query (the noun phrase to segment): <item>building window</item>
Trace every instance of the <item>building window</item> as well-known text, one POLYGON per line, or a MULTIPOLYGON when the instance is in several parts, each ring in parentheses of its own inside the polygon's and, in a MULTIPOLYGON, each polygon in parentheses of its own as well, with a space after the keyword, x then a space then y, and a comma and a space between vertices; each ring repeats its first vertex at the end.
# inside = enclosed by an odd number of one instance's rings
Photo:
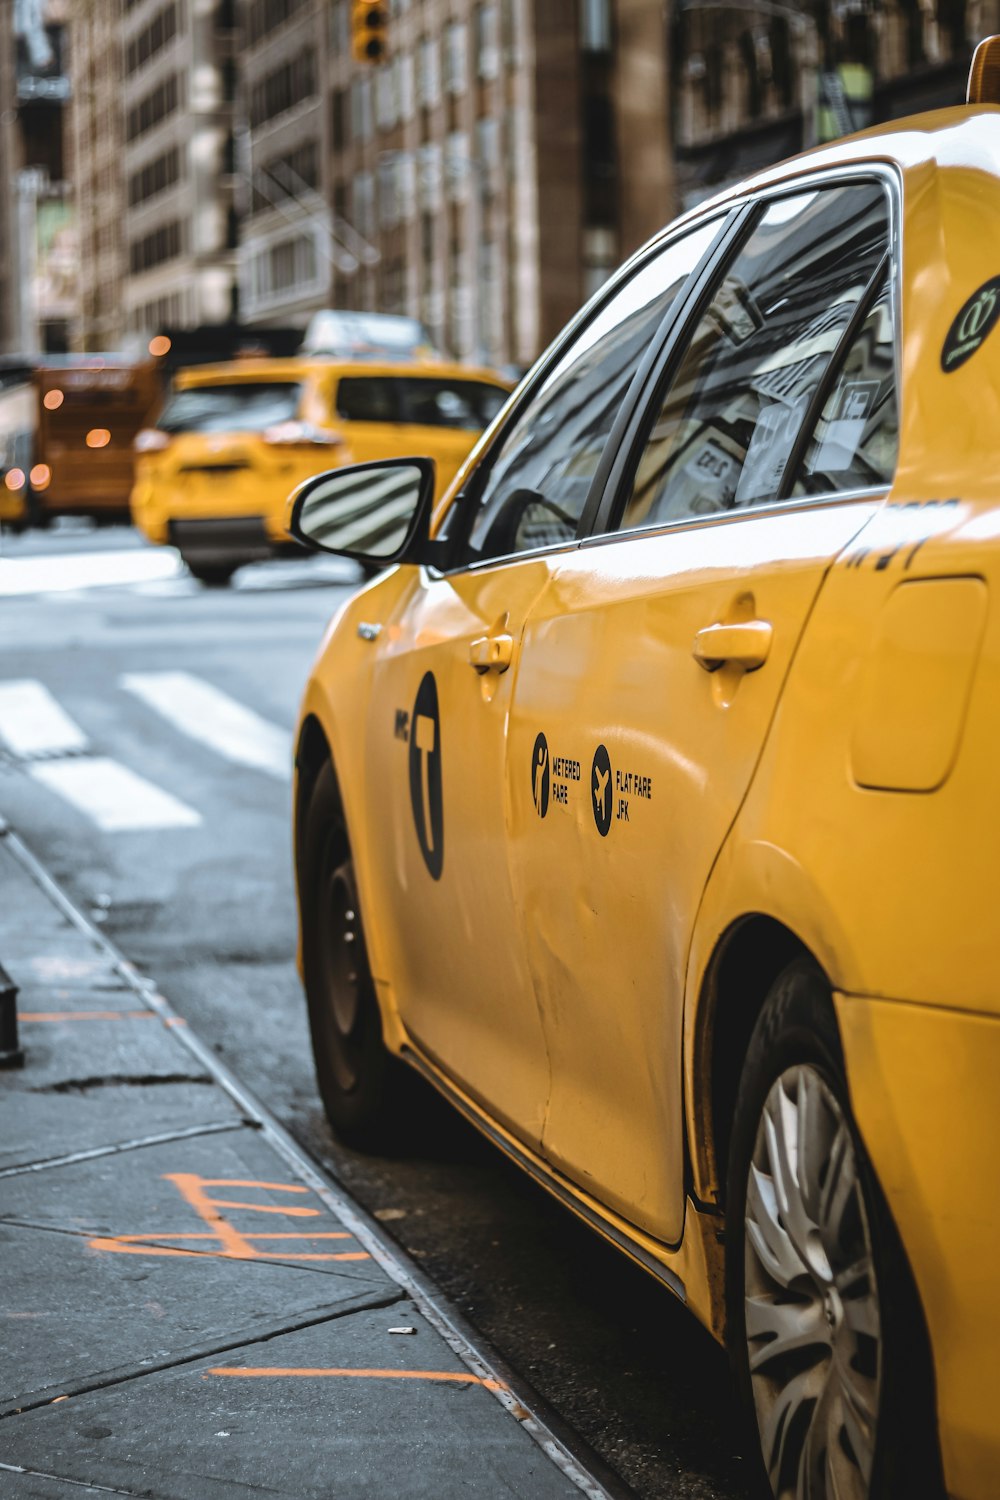
POLYGON ((418 195, 421 209, 430 215, 439 211, 443 201, 443 176, 442 153, 440 145, 430 144, 419 148, 417 156, 417 173, 418 195))
POLYGON ((414 59, 412 53, 405 53, 399 59, 399 69, 398 73, 399 91, 398 101, 400 118, 404 121, 412 120, 415 110, 415 80, 414 59))
POLYGON ((247 37, 249 45, 253 46, 272 31, 286 22, 304 5, 305 0, 252 0, 247 9, 247 37))
POLYGON ((251 90, 250 123, 255 127, 265 123, 315 95, 316 83, 315 52, 311 49, 304 49, 301 53, 287 61, 253 85, 251 90))
POLYGON ((173 147, 131 175, 128 182, 128 205, 134 207, 157 195, 176 183, 179 179, 181 158, 177 147, 173 147))
POLYGON ((153 17, 149 24, 126 46, 125 61, 125 71, 127 75, 132 75, 140 69, 166 45, 177 34, 177 9, 175 4, 169 4, 160 9, 153 17))
POLYGON ((154 88, 129 110, 126 125, 126 139, 130 142, 140 137, 177 109, 180 99, 179 77, 173 73, 154 88))
POLYGON ((450 94, 455 95, 462 93, 466 85, 467 61, 467 26, 460 22, 452 22, 445 29, 445 88, 450 94))
POLYGON ((469 181, 471 174, 471 167, 468 157, 468 143, 466 133, 456 130, 448 136, 446 147, 446 173, 449 199, 454 202, 463 202, 469 197, 469 181))
POLYGON ((383 130, 391 129, 398 119, 397 104, 397 63, 393 62, 378 69, 375 81, 375 104, 377 124, 383 130))
POLYGON ((347 59, 350 55, 351 48, 350 25, 350 0, 335 0, 330 10, 330 41, 334 57, 347 59))
POLYGON ((485 195, 492 196, 499 191, 501 180, 500 124, 496 117, 483 117, 476 122, 477 153, 479 161, 482 187, 485 195))
POLYGON ((366 76, 353 79, 351 90, 351 120, 353 137, 357 143, 364 143, 371 139, 373 132, 372 86, 370 78, 366 76))
POLYGON ((341 151, 349 146, 351 137, 350 126, 349 96, 346 90, 338 89, 333 91, 331 99, 331 134, 332 146, 335 151, 341 151))
POLYGON ((363 237, 371 240, 376 233, 375 210, 375 193, 374 178, 370 172, 357 173, 354 179, 354 200, 355 228, 363 237))
POLYGON ((151 269, 180 255, 182 251, 182 224, 178 221, 173 221, 158 228, 132 243, 129 252, 130 271, 134 275, 151 269))
POLYGON ((474 14, 475 24, 476 66, 478 76, 482 79, 489 80, 497 77, 500 70, 500 61, 497 5, 493 3, 478 4, 474 14))
POLYGON ((609 52, 612 48, 612 25, 610 0, 581 0, 580 11, 580 32, 581 46, 584 51, 609 52))
POLYGON ((419 43, 417 88, 419 103, 426 108, 433 108, 440 100, 440 56, 437 40, 433 38, 425 38, 419 43))

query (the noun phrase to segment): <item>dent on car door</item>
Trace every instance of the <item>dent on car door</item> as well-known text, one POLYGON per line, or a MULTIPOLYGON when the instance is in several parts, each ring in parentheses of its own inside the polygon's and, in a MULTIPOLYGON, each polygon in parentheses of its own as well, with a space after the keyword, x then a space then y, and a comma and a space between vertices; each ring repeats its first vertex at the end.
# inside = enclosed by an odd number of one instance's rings
POLYGON ((655 382, 623 462, 608 525, 620 530, 561 558, 527 623, 509 741, 512 872, 553 1073, 543 1147, 553 1164, 624 1217, 667 1243, 677 1243, 683 1228, 682 1000, 688 943, 704 884, 749 783, 795 646, 829 563, 874 513, 879 496, 847 494, 858 477, 887 485, 895 449, 891 304, 884 290, 890 217, 884 189, 871 183, 788 195, 767 205, 686 340, 655 382), (815 484, 824 492, 802 504, 774 504, 815 484))
POLYGON ((414 567, 377 639, 367 737, 369 851, 375 908, 387 916, 382 947, 398 1011, 408 1034, 425 1057, 525 1142, 539 1147, 548 1097, 548 1059, 507 859, 506 733, 515 693, 524 620, 547 584, 560 549, 573 545, 593 476, 642 354, 718 227, 719 220, 655 252, 607 296, 565 343, 491 449, 484 467, 446 522, 442 545, 452 547, 463 564, 442 575, 414 567))

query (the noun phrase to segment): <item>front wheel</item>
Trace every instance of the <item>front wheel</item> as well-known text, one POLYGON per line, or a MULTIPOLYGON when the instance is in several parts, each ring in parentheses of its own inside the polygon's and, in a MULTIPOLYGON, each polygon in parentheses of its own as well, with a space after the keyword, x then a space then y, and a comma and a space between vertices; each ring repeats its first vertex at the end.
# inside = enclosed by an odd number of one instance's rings
POLYGON ((327 763, 319 772, 306 811, 302 839, 299 878, 302 922, 304 979, 318 1085, 329 1122, 339 1138, 364 1150, 390 1149, 396 1142, 411 1097, 411 1071, 390 1053, 383 1043, 380 1013, 369 965, 352 855, 331 765, 327 763))
POLYGON ((854 1123, 829 986, 813 962, 801 958, 779 975, 763 1007, 750 1042, 736 1105, 727 1186, 727 1316, 729 1344, 738 1383, 754 1423, 770 1488, 777 1500, 889 1500, 916 1493, 929 1500, 944 1494, 937 1449, 931 1356, 922 1310, 906 1257, 854 1123))

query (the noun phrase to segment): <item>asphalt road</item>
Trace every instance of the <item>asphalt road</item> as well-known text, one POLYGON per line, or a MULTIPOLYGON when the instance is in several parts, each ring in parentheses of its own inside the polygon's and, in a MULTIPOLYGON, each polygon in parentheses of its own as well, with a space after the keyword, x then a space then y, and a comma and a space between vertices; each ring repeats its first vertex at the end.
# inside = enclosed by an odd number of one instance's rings
POLYGON ((404 1159, 361 1156, 338 1145, 327 1126, 316 1092, 302 995, 295 970, 288 757, 298 698, 325 624, 356 579, 352 566, 332 559, 244 568, 227 591, 206 590, 186 576, 170 551, 141 548, 131 531, 71 528, 1 540, 0 565, 0 811, 86 909, 327 1170, 374 1212, 508 1362, 645 1499, 743 1500, 749 1493, 744 1447, 722 1352, 670 1296, 538 1190, 430 1093, 404 1159), (257 764, 242 763, 240 745, 258 744, 257 764))

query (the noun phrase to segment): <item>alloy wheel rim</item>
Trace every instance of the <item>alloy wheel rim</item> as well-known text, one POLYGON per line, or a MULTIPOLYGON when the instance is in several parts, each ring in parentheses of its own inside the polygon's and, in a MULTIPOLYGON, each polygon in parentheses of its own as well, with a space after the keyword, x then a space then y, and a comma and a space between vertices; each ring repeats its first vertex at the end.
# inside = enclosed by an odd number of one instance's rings
POLYGON ((745 1214, 745 1330, 752 1391, 763 1455, 774 1493, 781 1500, 868 1500, 874 1459, 882 1368, 882 1334, 872 1239, 852 1132, 842 1105, 815 1067, 801 1065, 785 1070, 772 1085, 761 1111, 748 1178, 745 1214))
POLYGON ((329 1023, 335 1038, 332 1059, 340 1087, 348 1091, 357 1086, 360 1055, 359 1025, 362 1011, 362 971, 363 957, 353 883, 346 867, 342 865, 330 873, 325 902, 328 921, 328 939, 325 949, 329 1023))

